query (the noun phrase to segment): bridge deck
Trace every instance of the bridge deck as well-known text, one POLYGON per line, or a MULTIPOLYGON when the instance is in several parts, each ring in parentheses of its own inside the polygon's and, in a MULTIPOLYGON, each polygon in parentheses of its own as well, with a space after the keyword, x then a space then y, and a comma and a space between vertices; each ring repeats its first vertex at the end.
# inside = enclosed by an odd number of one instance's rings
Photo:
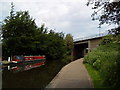
POLYGON ((74 39, 74 44, 76 42, 85 41, 97 38, 100 38, 105 36, 108 35, 108 30, 107 32, 99 34, 92 35, 87 37, 79 38, 74 39))
POLYGON ((83 62, 83 59, 79 59, 75 61, 74 61, 62 68, 62 69, 57 75, 50 83, 46 88, 91 88, 93 87, 92 82, 85 67, 82 62, 83 62))

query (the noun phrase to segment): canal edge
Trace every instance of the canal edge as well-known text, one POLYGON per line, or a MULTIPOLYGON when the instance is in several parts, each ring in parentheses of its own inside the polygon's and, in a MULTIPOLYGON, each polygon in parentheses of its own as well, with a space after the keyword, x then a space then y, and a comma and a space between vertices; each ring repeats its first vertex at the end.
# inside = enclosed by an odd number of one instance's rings
POLYGON ((54 89, 57 84, 58 82, 59 84, 60 79, 57 77, 62 77, 62 73, 64 68, 68 66, 70 63, 75 62, 73 61, 64 66, 62 68, 56 75, 45 88, 48 89, 46 88, 51 88, 52 85, 52 89, 53 87, 54 89))

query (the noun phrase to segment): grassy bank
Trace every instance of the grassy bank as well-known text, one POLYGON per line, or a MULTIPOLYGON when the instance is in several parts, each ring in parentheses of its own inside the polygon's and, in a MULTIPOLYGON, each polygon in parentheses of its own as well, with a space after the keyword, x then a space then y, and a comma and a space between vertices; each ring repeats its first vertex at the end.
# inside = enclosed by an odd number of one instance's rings
POLYGON ((117 36, 108 36, 104 38, 101 43, 100 46, 87 54, 84 59, 84 62, 92 79, 93 79, 94 87, 97 88, 109 87, 110 88, 119 88, 120 86, 119 86, 120 84, 119 79, 120 81, 119 77, 120 73, 120 68, 119 51, 119 46, 117 42, 117 36))
POLYGON ((86 67, 89 74, 93 82, 94 88, 104 88, 106 87, 102 84, 103 82, 103 80, 101 76, 100 77, 100 73, 89 64, 85 64, 85 68, 86 67))

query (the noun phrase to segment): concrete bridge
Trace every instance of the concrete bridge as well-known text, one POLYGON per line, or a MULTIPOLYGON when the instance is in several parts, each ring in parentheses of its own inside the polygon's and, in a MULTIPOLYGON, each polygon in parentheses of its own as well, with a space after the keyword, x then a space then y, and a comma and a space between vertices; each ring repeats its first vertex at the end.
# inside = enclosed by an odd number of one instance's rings
POLYGON ((103 34, 99 34, 88 37, 78 39, 74 40, 74 44, 73 53, 72 52, 74 59, 74 60, 84 57, 84 55, 85 55, 92 50, 97 47, 98 47, 102 38, 108 34, 106 33, 101 33, 103 34))

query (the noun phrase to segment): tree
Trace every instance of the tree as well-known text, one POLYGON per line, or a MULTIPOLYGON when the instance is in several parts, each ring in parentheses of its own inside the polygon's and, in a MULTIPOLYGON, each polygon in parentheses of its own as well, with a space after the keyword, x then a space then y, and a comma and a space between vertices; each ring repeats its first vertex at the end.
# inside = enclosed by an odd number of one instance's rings
POLYGON ((7 17, 4 21, 2 28, 3 30, 2 29, 3 45, 3 56, 8 56, 13 55, 26 53, 26 54, 30 52, 31 50, 32 47, 33 49, 34 42, 33 44, 36 29, 37 27, 35 23, 35 20, 31 18, 28 11, 19 11, 15 13, 14 10, 14 6, 12 3, 11 6, 12 4, 11 9, 10 16, 7 17))
POLYGON ((46 40, 44 40, 44 44, 45 42, 44 47, 45 48, 43 48, 46 53, 47 57, 50 59, 56 59, 54 60, 63 59, 64 58, 64 54, 66 54, 66 50, 64 38, 64 34, 62 33, 56 33, 52 30, 50 30, 48 34, 46 36, 46 40))
POLYGON ((3 30, 2 34, 3 40, 2 39, 3 45, 3 57, 7 58, 8 56, 17 55, 24 55, 22 54, 29 55, 46 55, 47 59, 50 60, 54 59, 57 60, 63 59, 66 53, 66 48, 65 44, 64 35, 61 31, 61 33, 57 33, 52 30, 48 31, 48 29, 44 24, 39 27, 36 26, 35 21, 35 20, 31 18, 28 11, 19 11, 15 13, 14 10, 14 6, 12 3, 11 9, 10 16, 7 17, 4 21, 3 26, 2 24, 3 30))
POLYGON ((67 34, 65 38, 66 45, 67 49, 68 55, 71 55, 74 45, 73 40, 73 36, 71 34, 67 34))
POLYGON ((120 34, 120 1, 115 1, 117 2, 113 1, 115 2, 110 2, 110 0, 104 1, 106 0, 89 0, 87 4, 88 5, 93 4, 92 10, 93 9, 97 11, 93 11, 95 12, 91 15, 93 20, 99 20, 100 23, 99 24, 100 28, 102 26, 100 25, 106 24, 110 24, 108 25, 114 24, 118 25, 118 28, 111 29, 111 31, 115 33, 116 34, 120 34), (100 12, 101 10, 101 14, 97 14, 100 12))
POLYGON ((33 41, 34 45, 34 49, 35 48, 33 52, 35 53, 33 54, 37 54, 35 55, 40 54, 44 54, 44 49, 43 49, 45 45, 44 40, 45 42, 47 31, 47 27, 46 29, 44 24, 42 25, 40 26, 42 27, 38 27, 35 32, 34 39, 34 43, 33 41), (43 50, 43 51, 42 52, 42 50, 43 50))

